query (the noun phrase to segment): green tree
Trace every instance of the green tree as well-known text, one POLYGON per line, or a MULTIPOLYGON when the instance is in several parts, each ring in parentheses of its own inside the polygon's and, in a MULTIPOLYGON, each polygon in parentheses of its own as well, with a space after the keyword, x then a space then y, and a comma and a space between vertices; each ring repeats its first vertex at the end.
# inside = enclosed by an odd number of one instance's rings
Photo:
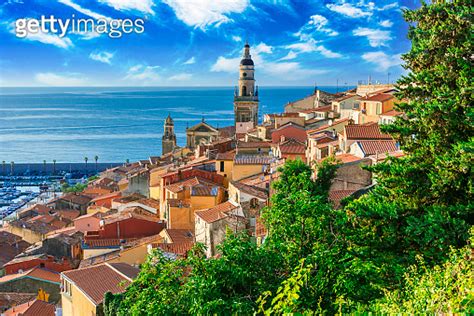
POLYGON ((340 283, 340 292, 348 294, 355 302, 366 302, 381 295, 383 290, 400 283, 407 266, 416 263, 417 256, 422 256, 428 266, 442 262, 447 256, 450 246, 459 247, 465 244, 473 217, 472 163, 473 153, 472 64, 472 4, 468 1, 439 1, 430 5, 424 4, 417 10, 408 10, 404 12, 406 20, 411 23, 408 35, 412 42, 412 48, 403 58, 409 73, 398 82, 400 88, 398 109, 406 113, 406 119, 401 118, 386 128, 400 143, 406 157, 386 161, 371 168, 378 183, 372 193, 350 203, 345 209, 349 224, 344 233, 350 254, 345 271, 339 275, 346 281, 340 283))

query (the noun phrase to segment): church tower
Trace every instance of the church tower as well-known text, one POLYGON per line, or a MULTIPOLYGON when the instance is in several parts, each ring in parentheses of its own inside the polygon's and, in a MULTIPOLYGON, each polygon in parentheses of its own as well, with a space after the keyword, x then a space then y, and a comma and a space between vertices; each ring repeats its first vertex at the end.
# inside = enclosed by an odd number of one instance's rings
POLYGON ((250 54, 250 47, 248 43, 245 43, 242 59, 240 63, 238 87, 235 88, 234 97, 234 109, 236 133, 244 133, 248 130, 254 128, 258 123, 258 107, 259 103, 258 98, 258 86, 255 88, 254 68, 254 64, 250 54))
POLYGON ((164 133, 162 137, 162 155, 164 155, 168 153, 173 151, 176 146, 176 136, 174 132, 174 124, 173 120, 169 114, 168 116, 165 120, 164 125, 164 133))

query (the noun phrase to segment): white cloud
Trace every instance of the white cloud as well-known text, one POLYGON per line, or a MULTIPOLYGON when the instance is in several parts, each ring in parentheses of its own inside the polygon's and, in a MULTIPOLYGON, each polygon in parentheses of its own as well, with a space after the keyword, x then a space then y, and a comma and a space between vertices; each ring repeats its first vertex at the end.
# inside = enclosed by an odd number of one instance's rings
MULTIPOLYGON (((18 39, 33 41, 37 41, 46 44, 54 45, 54 46, 65 49, 68 49, 74 46, 73 42, 69 38, 65 37, 59 37, 58 35, 51 33, 43 33, 39 30, 35 33, 27 33, 25 37, 18 37, 18 39)), ((5 26, 8 32, 16 36, 16 30, 15 21, 1 21, 0 25, 5 26)))
POLYGON ((297 56, 297 55, 294 51, 290 50, 287 55, 279 59, 280 61, 289 60, 295 59, 297 56))
POLYGON ((188 60, 183 63, 183 65, 190 65, 195 63, 195 58, 194 56, 188 59, 188 60))
POLYGON ((310 69, 306 69, 302 68, 298 62, 270 62, 265 65, 263 71, 273 76, 283 76, 283 80, 300 80, 301 78, 327 73, 327 70, 310 69))
MULTIPOLYGON (((276 76, 285 81, 298 80, 302 78, 327 72, 326 70, 310 69, 305 69, 297 62, 280 62, 284 60, 295 58, 297 54, 294 51, 288 58, 288 55, 278 61, 267 61, 264 54, 270 54, 274 48, 264 43, 259 43, 252 52, 252 58, 258 66, 259 71, 272 76, 276 76)), ((230 58, 220 56, 212 66, 210 71, 217 72, 237 73, 239 68, 240 57, 230 58)))
POLYGON ((377 51, 379 52, 371 52, 363 54, 362 57, 365 61, 373 64, 377 66, 379 71, 383 72, 394 66, 399 66, 402 62, 401 58, 401 54, 391 55, 391 56, 381 51, 377 51))
POLYGON ((249 4, 249 0, 228 0, 224 1, 206 0, 196 0, 192 1, 182 0, 163 0, 163 2, 170 6, 175 13, 178 19, 179 19, 189 26, 205 30, 207 26, 213 25, 218 26, 231 20, 227 15, 234 13, 243 13, 249 4))
POLYGON ((372 29, 363 27, 358 27, 357 29, 353 30, 353 35, 366 37, 369 41, 370 46, 374 47, 387 46, 387 42, 391 40, 392 39, 390 31, 376 29, 372 29))
POLYGON ((241 42, 242 40, 243 39, 239 36, 234 36, 236 35, 232 36, 232 40, 236 42, 241 42))
POLYGON ((343 3, 338 5, 336 4, 327 4, 326 7, 330 10, 341 14, 351 18, 368 17, 372 15, 372 12, 366 11, 349 3, 343 3))
POLYGON ((241 58, 240 57, 234 58, 227 58, 222 56, 221 55, 213 65, 212 64, 211 71, 214 72, 227 72, 234 73, 238 71, 239 63, 241 58))
POLYGON ((139 81, 144 84, 153 83, 159 81, 161 78, 157 71, 160 67, 158 66, 147 66, 140 64, 139 64, 129 68, 127 74, 124 78, 124 80, 139 81))
POLYGON ((81 78, 79 74, 57 74, 49 72, 47 73, 37 73, 35 76, 35 80, 39 83, 43 85, 54 86, 81 86, 85 84, 86 82, 85 78, 81 78))
POLYGON ((100 3, 106 4, 110 6, 119 11, 138 11, 142 13, 154 15, 154 12, 152 8, 154 5, 153 0, 99 0, 100 3))
POLYGON ((328 49, 322 45, 318 45, 318 42, 313 39, 309 39, 308 41, 295 43, 290 45, 285 46, 285 48, 301 53, 307 53, 318 52, 325 57, 330 58, 340 58, 343 56, 340 54, 332 51, 328 49))
POLYGON ((266 44, 262 42, 253 48, 254 55, 259 55, 257 54, 264 53, 271 54, 273 49, 273 47, 266 44))
POLYGON ((186 81, 191 79, 192 78, 192 74, 184 73, 180 73, 182 74, 177 74, 170 77, 169 78, 170 81, 186 81))
POLYGON ((22 38, 31 41, 38 41, 42 43, 47 44, 53 45, 60 48, 66 49, 70 48, 74 46, 72 42, 69 38, 65 37, 60 37, 56 35, 47 33, 37 32, 39 33, 29 33, 26 37, 22 38))
POLYGON ((57 0, 61 3, 70 7, 79 12, 83 14, 91 17, 95 19, 104 19, 109 20, 110 18, 85 8, 84 8, 70 0, 57 0))
POLYGON ((111 64, 111 60, 114 56, 114 53, 103 51, 104 52, 92 53, 88 56, 93 60, 108 64, 111 64))
POLYGON ((314 15, 310 16, 310 20, 296 33, 296 36, 303 37, 306 33, 310 33, 316 31, 322 32, 325 33, 330 36, 336 36, 340 33, 328 27, 327 26, 328 22, 327 18, 321 15, 315 14, 317 15, 314 15))
POLYGON ((393 22, 389 20, 383 20, 385 21, 381 21, 379 24, 380 26, 390 28, 392 25, 393 27, 393 22))

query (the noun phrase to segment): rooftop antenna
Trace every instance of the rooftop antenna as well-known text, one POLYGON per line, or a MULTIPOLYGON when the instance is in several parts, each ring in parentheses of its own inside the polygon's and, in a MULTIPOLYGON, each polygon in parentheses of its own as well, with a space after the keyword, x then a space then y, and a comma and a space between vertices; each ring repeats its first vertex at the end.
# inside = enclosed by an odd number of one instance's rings
POLYGON ((387 75, 388 77, 387 84, 390 84, 390 77, 391 73, 389 71, 387 75))
POLYGON ((340 92, 338 91, 339 89, 339 79, 336 79, 336 93, 340 92))

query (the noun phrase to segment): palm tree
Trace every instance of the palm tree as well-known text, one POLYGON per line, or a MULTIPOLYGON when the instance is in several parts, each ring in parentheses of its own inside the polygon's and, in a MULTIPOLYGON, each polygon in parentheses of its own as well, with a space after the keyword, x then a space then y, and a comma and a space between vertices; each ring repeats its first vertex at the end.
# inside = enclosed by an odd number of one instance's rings
POLYGON ((98 168, 98 162, 99 156, 96 155, 94 158, 95 162, 95 170, 97 174, 98 168))
POLYGON ((43 160, 43 172, 45 175, 46 171, 46 160, 43 160))
POLYGON ((11 173, 12 176, 14 172, 14 161, 11 161, 10 169, 11 173))
POLYGON ((53 175, 55 175, 56 171, 56 161, 54 158, 53 163, 53 175))
POLYGON ((126 164, 129 164, 130 162, 130 160, 128 159, 126 159, 126 164))
POLYGON ((85 164, 86 174, 87 176, 87 171, 88 157, 84 157, 85 164))

